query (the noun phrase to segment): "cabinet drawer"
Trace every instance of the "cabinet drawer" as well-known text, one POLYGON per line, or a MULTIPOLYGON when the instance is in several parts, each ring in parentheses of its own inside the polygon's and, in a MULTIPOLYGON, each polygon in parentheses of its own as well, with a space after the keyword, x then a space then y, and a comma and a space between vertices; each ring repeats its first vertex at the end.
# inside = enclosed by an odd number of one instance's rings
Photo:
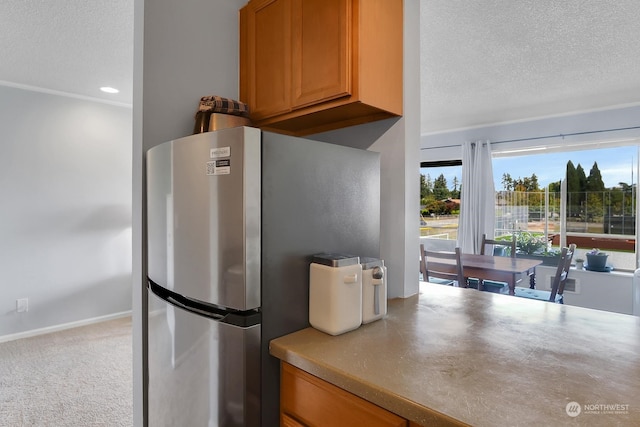
POLYGON ((329 426, 334 427, 345 426, 366 426, 370 427, 397 426, 408 426, 408 421, 384 409, 286 363, 282 363, 281 384, 281 410, 283 426, 329 426))

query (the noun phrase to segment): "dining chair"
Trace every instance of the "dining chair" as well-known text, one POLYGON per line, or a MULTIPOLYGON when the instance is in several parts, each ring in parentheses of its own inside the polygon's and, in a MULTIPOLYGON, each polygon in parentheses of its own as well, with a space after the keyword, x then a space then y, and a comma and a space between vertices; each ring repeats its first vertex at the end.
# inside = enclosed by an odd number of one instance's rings
POLYGON ((453 286, 457 283, 461 287, 466 287, 461 260, 461 255, 460 248, 456 247, 454 252, 440 251, 430 251, 424 249, 424 244, 420 244, 420 269, 424 281, 439 284, 453 286), (453 263, 446 261, 455 261, 453 263))
MULTIPOLYGON (((512 258, 516 258, 516 236, 514 233, 510 241, 503 240, 487 239, 486 234, 483 234, 481 247, 480 251, 481 255, 490 254, 496 256, 508 256, 512 258), (487 251, 487 247, 492 247, 491 251, 487 251)), ((484 280, 473 278, 469 278, 468 281, 469 287, 475 288, 486 291, 497 293, 508 293, 508 284, 505 282, 500 282, 489 280, 484 280)), ((516 283, 521 281, 523 279, 518 279, 516 283)))
POLYGON ((483 234, 482 241, 481 250, 481 254, 485 255, 487 245, 488 246, 493 246, 493 250, 491 254, 498 256, 509 256, 515 259, 516 255, 516 236, 514 233, 510 241, 503 240, 487 239, 486 234, 483 234))
POLYGON ((551 290, 544 290, 519 287, 515 287, 515 296, 518 297, 526 298, 563 304, 563 294, 573 256, 575 252, 576 244, 570 244, 569 247, 562 248, 561 255, 552 284, 551 290))

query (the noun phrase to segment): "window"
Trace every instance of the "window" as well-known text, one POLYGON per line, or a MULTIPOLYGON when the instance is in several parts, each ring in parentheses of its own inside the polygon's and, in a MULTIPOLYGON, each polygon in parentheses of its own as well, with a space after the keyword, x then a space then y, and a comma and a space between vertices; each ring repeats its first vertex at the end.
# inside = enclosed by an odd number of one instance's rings
POLYGON ((583 258, 587 251, 597 248, 609 254, 609 263, 619 270, 634 270, 636 265, 635 244, 636 181, 638 164, 637 147, 632 145, 614 147, 555 152, 542 154, 500 157, 500 153, 495 154, 493 164, 496 189, 496 233, 503 233, 509 230, 525 230, 544 234, 557 248, 564 237, 566 243, 576 243, 578 247, 575 258, 583 258), (561 184, 564 179, 566 184, 564 188, 561 184))
MULTIPOLYGON (((609 262, 618 270, 633 271, 636 267, 636 191, 638 175, 638 147, 631 145, 591 149, 579 149, 558 151, 537 148, 534 155, 524 149, 519 153, 494 151, 493 168, 496 193, 496 236, 524 231, 547 238, 551 245, 558 248, 563 238, 566 243, 576 243, 579 248, 574 258, 584 258, 584 254, 595 247, 609 254, 609 262), (560 184, 566 180, 566 189, 560 184)), ((421 169, 421 211, 420 234, 422 239, 457 239, 460 184, 462 176, 462 166, 460 162, 423 163, 421 169)))
POLYGON ((460 208, 460 187, 462 172, 461 161, 450 161, 442 162, 422 163, 421 168, 420 221, 420 234, 422 238, 456 241, 460 208))

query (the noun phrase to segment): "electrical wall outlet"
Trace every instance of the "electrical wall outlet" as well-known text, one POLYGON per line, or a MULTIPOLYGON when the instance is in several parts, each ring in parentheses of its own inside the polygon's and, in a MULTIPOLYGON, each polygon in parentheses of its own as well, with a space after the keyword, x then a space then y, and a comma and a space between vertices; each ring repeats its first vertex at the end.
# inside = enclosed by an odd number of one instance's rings
POLYGON ((19 312, 27 312, 28 310, 28 298, 22 298, 16 300, 16 311, 19 312))

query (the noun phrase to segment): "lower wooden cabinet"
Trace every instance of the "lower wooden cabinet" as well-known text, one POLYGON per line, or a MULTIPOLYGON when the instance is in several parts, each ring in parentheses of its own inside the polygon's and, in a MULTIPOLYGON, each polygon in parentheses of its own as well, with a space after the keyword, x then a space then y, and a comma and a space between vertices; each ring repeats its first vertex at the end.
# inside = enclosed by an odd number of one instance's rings
POLYGON ((284 413, 281 413, 281 426, 284 427, 305 427, 305 425, 298 422, 298 421, 284 413))
POLYGON ((405 419, 378 406, 297 368, 283 361, 281 372, 281 426, 288 427, 298 427, 302 426, 315 427, 365 426, 370 427, 392 427, 409 426, 409 422, 405 419))

